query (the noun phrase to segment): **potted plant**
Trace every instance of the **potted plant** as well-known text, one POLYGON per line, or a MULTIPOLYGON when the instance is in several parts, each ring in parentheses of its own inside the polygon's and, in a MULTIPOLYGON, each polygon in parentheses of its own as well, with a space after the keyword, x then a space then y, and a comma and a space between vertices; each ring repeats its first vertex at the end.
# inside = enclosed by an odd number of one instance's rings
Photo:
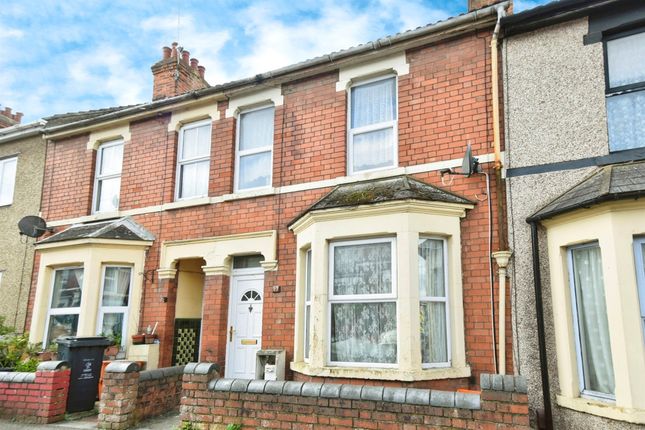
POLYGON ((136 334, 132 335, 132 343, 136 345, 137 344, 143 344, 145 340, 145 334, 136 334))

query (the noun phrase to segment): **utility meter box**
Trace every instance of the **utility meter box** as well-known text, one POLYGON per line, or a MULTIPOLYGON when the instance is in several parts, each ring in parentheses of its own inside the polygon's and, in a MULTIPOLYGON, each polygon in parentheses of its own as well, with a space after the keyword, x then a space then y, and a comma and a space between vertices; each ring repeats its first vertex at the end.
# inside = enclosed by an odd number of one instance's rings
POLYGON ((256 365, 255 378, 262 380, 276 380, 281 381, 285 380, 286 354, 284 349, 267 349, 265 350, 258 350, 256 354, 256 365))

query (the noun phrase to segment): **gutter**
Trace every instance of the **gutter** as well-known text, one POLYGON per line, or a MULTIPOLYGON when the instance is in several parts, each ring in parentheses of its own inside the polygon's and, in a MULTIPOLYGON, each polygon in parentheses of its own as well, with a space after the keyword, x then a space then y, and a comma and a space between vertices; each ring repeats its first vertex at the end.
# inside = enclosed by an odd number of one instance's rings
POLYGON ((553 425, 551 395, 549 379, 547 354, 543 304, 541 275, 539 249, 538 226, 537 221, 530 221, 531 231, 532 261, 534 285, 535 305, 538 333, 539 355, 543 396, 544 412, 544 428, 547 430, 553 430, 553 425))
POLYGON ((39 120, 39 121, 23 125, 16 125, 0 130, 0 143, 10 142, 11 141, 34 136, 41 134, 46 123, 46 120, 39 120))
POLYGON ((105 124, 126 118, 137 119, 157 112, 164 111, 166 107, 178 108, 197 99, 208 100, 224 100, 232 95, 265 86, 274 85, 336 69, 349 63, 368 61, 370 56, 392 53, 431 42, 429 39, 439 40, 465 33, 477 28, 474 24, 489 25, 489 18, 496 16, 498 7, 507 8, 511 1, 504 2, 419 28, 383 38, 347 49, 318 57, 251 77, 195 91, 172 98, 143 104, 97 117, 52 127, 46 130, 47 138, 55 138, 73 134, 67 131, 74 130, 75 134, 89 130, 89 126, 99 123, 105 124))

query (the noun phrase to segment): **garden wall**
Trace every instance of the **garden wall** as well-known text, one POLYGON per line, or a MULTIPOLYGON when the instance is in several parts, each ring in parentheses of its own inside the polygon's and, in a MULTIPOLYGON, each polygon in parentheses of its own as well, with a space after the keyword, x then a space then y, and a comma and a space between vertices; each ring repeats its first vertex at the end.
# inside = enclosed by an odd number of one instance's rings
POLYGON ((140 372, 137 363, 126 361, 116 361, 109 364, 105 370, 99 410, 98 428, 107 429, 128 429, 137 422, 150 417, 161 415, 178 410, 182 391, 182 379, 184 366, 177 366, 140 372))
POLYGON ((0 417, 9 418, 32 423, 50 423, 62 420, 65 413, 70 380, 70 371, 66 362, 62 361, 47 361, 39 364, 36 373, 20 372, 0 372, 0 417))
POLYGON ((450 428, 505 429, 529 429, 529 418, 526 380, 521 376, 481 375, 481 392, 457 392, 410 388, 400 388, 358 385, 286 381, 239 380, 218 378, 215 369, 206 364, 193 364, 185 367, 181 412, 182 420, 202 429, 223 430, 230 424, 240 424, 245 428, 278 429, 348 429, 352 428, 371 429, 446 429, 450 428))

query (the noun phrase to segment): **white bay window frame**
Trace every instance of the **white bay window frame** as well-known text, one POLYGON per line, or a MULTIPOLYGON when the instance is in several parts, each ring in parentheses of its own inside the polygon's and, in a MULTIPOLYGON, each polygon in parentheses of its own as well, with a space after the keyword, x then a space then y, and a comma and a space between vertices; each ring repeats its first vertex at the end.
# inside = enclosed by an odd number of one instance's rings
POLYGON ((398 107, 399 103, 398 96, 398 76, 394 74, 387 74, 372 78, 353 81, 347 92, 348 97, 347 126, 347 167, 348 175, 352 175, 360 173, 366 173, 394 168, 398 167, 398 107), (391 80, 394 79, 394 106, 393 119, 388 121, 384 121, 354 128, 353 125, 353 91, 357 88, 378 82, 391 80), (354 147, 355 136, 359 135, 388 129, 392 129, 392 164, 369 169, 358 170, 354 169, 354 159, 356 155, 354 147))
POLYGON ((641 325, 643 333, 643 341, 645 344, 645 237, 638 237, 634 239, 634 252, 636 271, 638 294, 639 292, 639 300, 641 319, 641 325))
POLYGON ((209 119, 185 124, 180 128, 179 133, 176 170, 175 197, 175 201, 198 198, 208 196, 208 192, 210 176, 210 167, 211 145, 210 145, 212 129, 212 121, 209 119), (202 192, 187 196, 182 194, 182 188, 184 179, 183 176, 184 167, 199 163, 203 163, 207 164, 207 168, 206 189, 202 192), (207 153, 198 155, 194 157, 188 158, 184 158, 184 142, 186 131, 193 129, 198 129, 203 127, 208 127, 209 144, 207 153))
POLYGON ((79 321, 77 321, 77 331, 79 328, 80 322, 80 318, 83 296, 83 287, 86 282, 85 275, 85 271, 83 266, 69 266, 67 267, 61 267, 54 270, 52 275, 49 296, 48 307, 45 322, 43 341, 43 347, 46 347, 49 342, 50 326, 51 317, 59 315, 78 315, 79 321), (76 270, 78 269, 83 270, 83 278, 80 287, 80 298, 78 306, 72 307, 68 307, 52 308, 57 273, 67 270, 76 270))
MULTIPOLYGON (((443 255, 443 272, 444 296, 437 296, 423 295, 419 291, 419 298, 420 306, 425 303, 442 303, 445 305, 446 323, 447 360, 444 362, 422 362, 422 368, 432 368, 451 367, 451 334, 450 313, 449 290, 450 286, 448 268, 448 250, 447 241, 444 237, 420 235, 419 240, 419 246, 422 241, 427 239, 435 241, 440 241, 442 245, 443 255)), ((421 289, 421 285, 419 283, 419 289, 421 289)))
POLYGON ((308 249, 305 253, 305 280, 304 311, 304 325, 303 348, 304 361, 309 362, 309 355, 311 335, 311 311, 312 303, 311 276, 312 254, 312 250, 308 249))
POLYGON ((397 356, 395 363, 379 362, 353 362, 333 361, 332 356, 332 323, 332 309, 334 305, 341 304, 371 304, 394 303, 396 308, 398 308, 397 302, 396 263, 396 239, 392 237, 386 238, 381 237, 368 239, 341 241, 336 241, 329 244, 329 277, 328 332, 327 363, 331 366, 362 367, 370 367, 377 365, 384 368, 397 366, 399 361, 398 334, 398 326, 397 329, 397 356), (335 249, 343 246, 375 244, 389 243, 391 248, 391 289, 390 293, 382 294, 351 294, 343 295, 334 293, 334 257, 335 249))
POLYGON ((117 196, 117 201, 115 207, 107 210, 100 207, 101 203, 101 198, 103 189, 102 185, 106 180, 119 179, 119 190, 120 188, 120 181, 122 174, 123 153, 124 145, 124 141, 120 139, 117 140, 101 143, 97 150, 95 173, 92 213, 117 211, 119 207, 120 193, 117 196), (111 148, 118 147, 119 145, 122 148, 120 161, 121 167, 118 172, 108 173, 103 173, 102 168, 105 150, 111 148))
POLYGON ((240 143, 242 124, 246 115, 255 112, 272 109, 272 125, 275 120, 275 106, 272 104, 265 104, 252 108, 248 108, 240 111, 237 116, 236 133, 234 187, 234 192, 241 192, 259 190, 268 188, 272 186, 273 176, 273 157, 274 135, 274 128, 272 127, 271 140, 270 144, 258 147, 242 150, 240 148, 240 143), (262 154, 270 153, 269 166, 266 166, 269 178, 268 184, 256 187, 248 187, 244 188, 240 186, 240 169, 241 159, 244 157, 262 154))
POLYGON ((99 306, 97 324, 97 335, 102 334, 103 323, 105 314, 122 314, 121 335, 121 346, 126 346, 126 341, 129 311, 131 300, 131 293, 133 281, 132 266, 116 265, 105 265, 102 267, 101 282, 101 288, 99 298, 99 306), (128 304, 125 306, 103 305, 103 298, 105 291, 106 272, 108 268, 113 268, 128 269, 130 272, 130 276, 128 288, 128 304))

